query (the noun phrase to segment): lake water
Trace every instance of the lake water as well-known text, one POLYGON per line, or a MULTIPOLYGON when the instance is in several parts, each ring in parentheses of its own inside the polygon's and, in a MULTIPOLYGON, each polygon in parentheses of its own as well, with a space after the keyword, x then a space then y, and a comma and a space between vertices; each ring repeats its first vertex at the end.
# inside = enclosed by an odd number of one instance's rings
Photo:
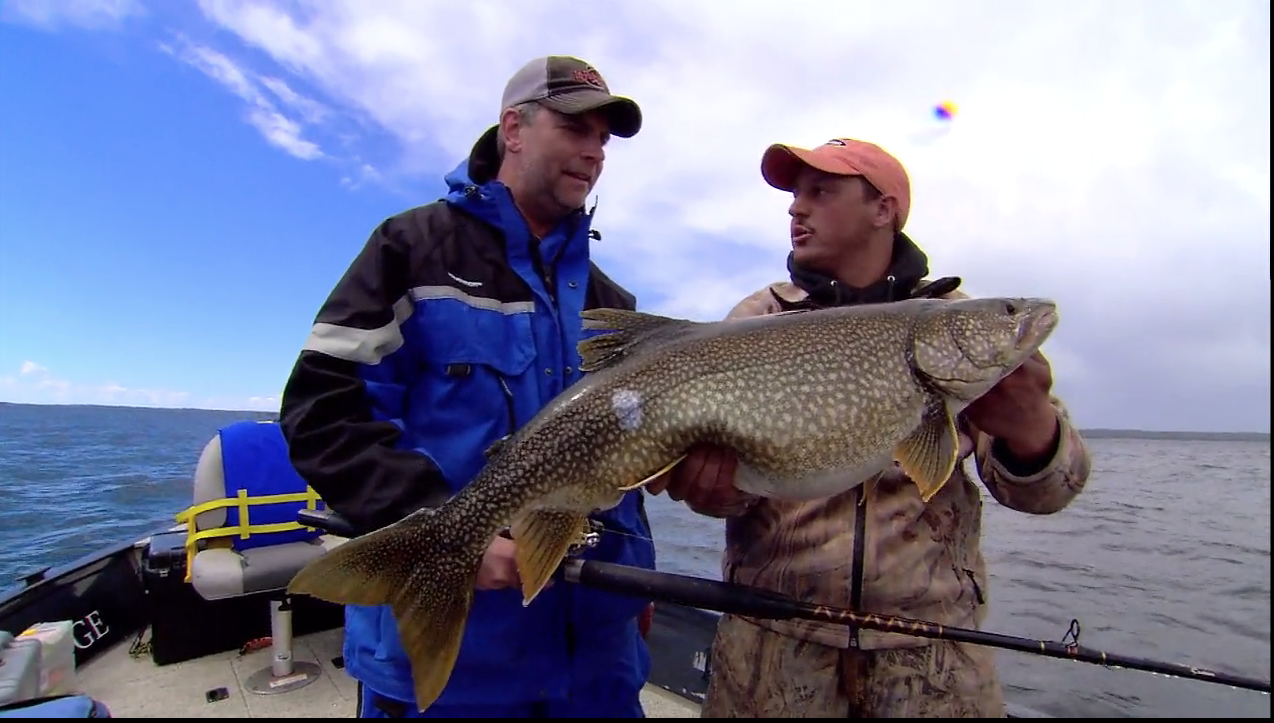
MULTIPOLYGON (((1061 640, 1073 618, 1082 623, 1081 645, 1109 652, 1179 663, 1266 679, 1270 678, 1270 446, 1268 442, 1093 439, 1094 471, 1087 490, 1070 508, 1054 516, 1040 517, 1011 512, 985 497, 984 547, 991 573, 989 630, 1034 639, 1061 640)), ((59 563, 172 523, 174 513, 190 504, 190 476, 202 447, 220 426, 246 417, 267 418, 246 413, 89 407, 41 407, 0 404, 0 589, 24 572, 59 563)), ((1067 717, 1270 717, 1269 696, 1212 684, 1003 651, 998 656, 1007 698, 1045 713, 1067 717)), ((662 496, 649 500, 662 570, 718 578, 723 523, 696 516, 662 496)))

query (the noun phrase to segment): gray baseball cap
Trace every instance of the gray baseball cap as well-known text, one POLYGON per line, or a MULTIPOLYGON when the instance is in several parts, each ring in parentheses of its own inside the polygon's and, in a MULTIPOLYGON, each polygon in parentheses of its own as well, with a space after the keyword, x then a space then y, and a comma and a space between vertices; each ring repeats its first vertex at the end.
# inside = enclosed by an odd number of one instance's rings
MULTIPOLYGON (((599 110, 606 113, 612 135, 629 139, 638 133, 643 122, 639 105, 630 98, 614 95, 599 72, 584 60, 569 56, 544 56, 529 61, 510 78, 503 93, 500 110, 533 101, 560 113, 572 115, 599 110)), ((496 143, 499 124, 487 129, 474 146, 470 158, 469 170, 471 179, 478 183, 494 175, 499 165, 496 143)))

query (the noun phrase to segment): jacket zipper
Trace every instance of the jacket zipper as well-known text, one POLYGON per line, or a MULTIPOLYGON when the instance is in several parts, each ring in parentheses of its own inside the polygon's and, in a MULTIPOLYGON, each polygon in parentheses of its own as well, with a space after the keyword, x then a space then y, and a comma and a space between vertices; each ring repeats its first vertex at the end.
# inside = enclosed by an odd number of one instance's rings
POLYGON ((500 376, 498 380, 506 402, 508 429, 508 435, 512 435, 516 429, 516 415, 513 395, 504 377, 500 376))
MULTIPOLYGON (((861 611, 865 553, 865 528, 867 517, 864 486, 860 486, 856 503, 851 576, 850 607, 857 612, 861 611)), ((859 648, 859 628, 855 626, 849 626, 850 637, 849 644, 851 648, 859 648)))
POLYGON ((546 265, 542 257, 540 244, 537 242, 534 247, 534 260, 536 269, 555 308, 558 303, 556 284, 556 272, 561 259, 565 252, 566 247, 574 236, 574 231, 558 247, 553 257, 546 265))

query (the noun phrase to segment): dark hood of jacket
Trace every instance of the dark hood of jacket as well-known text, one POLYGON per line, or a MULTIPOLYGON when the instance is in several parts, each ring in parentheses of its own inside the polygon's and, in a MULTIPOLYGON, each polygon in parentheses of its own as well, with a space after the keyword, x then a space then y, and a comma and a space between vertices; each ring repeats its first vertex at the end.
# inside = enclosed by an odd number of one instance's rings
POLYGON ((784 309, 817 308, 889 302, 922 296, 936 296, 947 293, 958 287, 961 281, 958 277, 944 277, 919 288, 919 284, 929 272, 927 255, 904 233, 895 234, 892 259, 884 278, 862 288, 850 286, 830 276, 801 267, 794 260, 794 254, 788 254, 787 265, 792 282, 808 294, 808 299, 795 303, 777 299, 784 309))

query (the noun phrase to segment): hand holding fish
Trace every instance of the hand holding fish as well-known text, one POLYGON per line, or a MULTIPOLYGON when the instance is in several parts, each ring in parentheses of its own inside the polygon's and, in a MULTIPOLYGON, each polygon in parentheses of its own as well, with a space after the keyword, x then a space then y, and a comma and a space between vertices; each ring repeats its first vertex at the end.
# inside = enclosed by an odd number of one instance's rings
POLYGON ((682 462, 646 486, 647 491, 656 495, 666 490, 669 497, 675 501, 685 501, 688 506, 697 513, 714 517, 726 517, 743 511, 756 496, 739 491, 734 485, 738 459, 732 449, 701 445, 693 448, 682 462))
POLYGON ((479 590, 491 590, 518 587, 521 583, 515 557, 516 543, 512 540, 502 536, 497 536, 488 548, 483 558, 474 587, 479 590))
POLYGON ((1003 440, 1010 452, 1020 460, 1028 461, 1046 454, 1052 447, 1059 429, 1058 415, 1049 400, 1052 384, 1051 365, 1038 351, 965 410, 966 419, 989 436, 1003 440))

